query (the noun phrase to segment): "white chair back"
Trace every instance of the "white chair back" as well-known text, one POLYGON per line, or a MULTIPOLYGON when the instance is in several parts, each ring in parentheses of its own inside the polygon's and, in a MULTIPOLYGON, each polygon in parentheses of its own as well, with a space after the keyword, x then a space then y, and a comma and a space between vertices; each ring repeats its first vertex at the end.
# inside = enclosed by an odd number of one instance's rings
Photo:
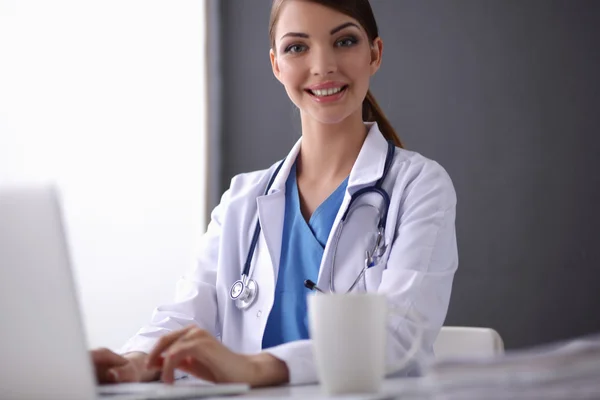
POLYGON ((452 357, 487 357, 504 354, 504 344, 498 332, 490 328, 443 326, 434 345, 434 351, 437 359, 452 357))

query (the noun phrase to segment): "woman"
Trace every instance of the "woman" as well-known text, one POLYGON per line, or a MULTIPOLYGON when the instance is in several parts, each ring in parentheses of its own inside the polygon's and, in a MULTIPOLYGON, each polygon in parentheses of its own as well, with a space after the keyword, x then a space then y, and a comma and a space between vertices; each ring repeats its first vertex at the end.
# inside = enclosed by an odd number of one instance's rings
MULTIPOLYGON (((370 77, 380 68, 383 46, 368 0, 274 0, 270 26, 270 58, 274 74, 301 113, 302 138, 283 161, 266 170, 236 176, 211 217, 211 223, 202 239, 198 267, 179 282, 176 303, 156 308, 152 322, 129 341, 120 356, 104 349, 91 352, 100 382, 161 380, 172 383, 175 369, 216 382, 246 382, 254 386, 310 382, 317 380, 306 323, 306 278, 326 289, 332 281, 337 290, 385 292, 390 303, 421 315, 424 334, 418 357, 428 356, 447 312, 453 278, 458 263, 454 225, 456 198, 451 180, 442 167, 414 152, 406 151, 369 91, 370 77), (341 216, 348 207, 352 194, 377 184, 390 195, 381 251, 367 254, 377 237, 377 219, 383 207, 382 196, 369 194, 362 197, 371 207, 360 207, 346 221, 340 237, 336 239, 341 216), (249 304, 232 300, 238 293, 229 293, 248 259, 249 273, 261 288, 249 304), (258 216, 260 227, 254 253, 248 257, 258 216), (367 257, 376 265, 359 275, 367 257), (335 241, 340 251, 332 252, 335 241)), ((407 317, 391 320, 388 353, 391 362, 402 357, 415 339, 414 325, 407 317)))

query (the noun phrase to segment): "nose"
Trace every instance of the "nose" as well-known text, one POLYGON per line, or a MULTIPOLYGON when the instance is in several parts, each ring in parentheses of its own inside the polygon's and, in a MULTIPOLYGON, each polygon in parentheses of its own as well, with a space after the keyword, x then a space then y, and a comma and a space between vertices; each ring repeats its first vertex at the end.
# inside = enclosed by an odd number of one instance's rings
POLYGON ((312 51, 311 64, 311 73, 316 76, 325 76, 336 72, 338 67, 337 64, 337 60, 335 56, 334 50, 327 46, 315 46, 312 51))

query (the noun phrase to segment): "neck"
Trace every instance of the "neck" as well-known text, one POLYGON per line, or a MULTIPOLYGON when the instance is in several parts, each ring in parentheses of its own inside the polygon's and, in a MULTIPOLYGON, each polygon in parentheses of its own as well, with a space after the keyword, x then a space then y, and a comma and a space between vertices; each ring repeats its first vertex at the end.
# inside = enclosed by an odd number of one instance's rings
POLYGON ((302 141, 297 166, 298 179, 324 182, 341 180, 348 176, 357 158, 367 134, 367 129, 364 125, 361 113, 355 113, 339 123, 335 124, 324 124, 302 114, 302 141))

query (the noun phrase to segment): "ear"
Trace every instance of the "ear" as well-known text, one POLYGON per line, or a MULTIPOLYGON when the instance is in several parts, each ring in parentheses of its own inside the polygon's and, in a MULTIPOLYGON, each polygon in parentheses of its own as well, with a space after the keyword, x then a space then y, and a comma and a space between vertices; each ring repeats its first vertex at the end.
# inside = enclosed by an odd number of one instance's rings
POLYGON ((272 70, 275 77, 281 82, 280 75, 281 75, 281 71, 280 71, 278 62, 277 57, 273 49, 270 49, 270 50, 269 54, 272 67, 272 70))
POLYGON ((377 72, 380 67, 382 59, 383 46, 383 42, 381 38, 377 37, 373 42, 371 46, 371 75, 373 75, 377 72))

